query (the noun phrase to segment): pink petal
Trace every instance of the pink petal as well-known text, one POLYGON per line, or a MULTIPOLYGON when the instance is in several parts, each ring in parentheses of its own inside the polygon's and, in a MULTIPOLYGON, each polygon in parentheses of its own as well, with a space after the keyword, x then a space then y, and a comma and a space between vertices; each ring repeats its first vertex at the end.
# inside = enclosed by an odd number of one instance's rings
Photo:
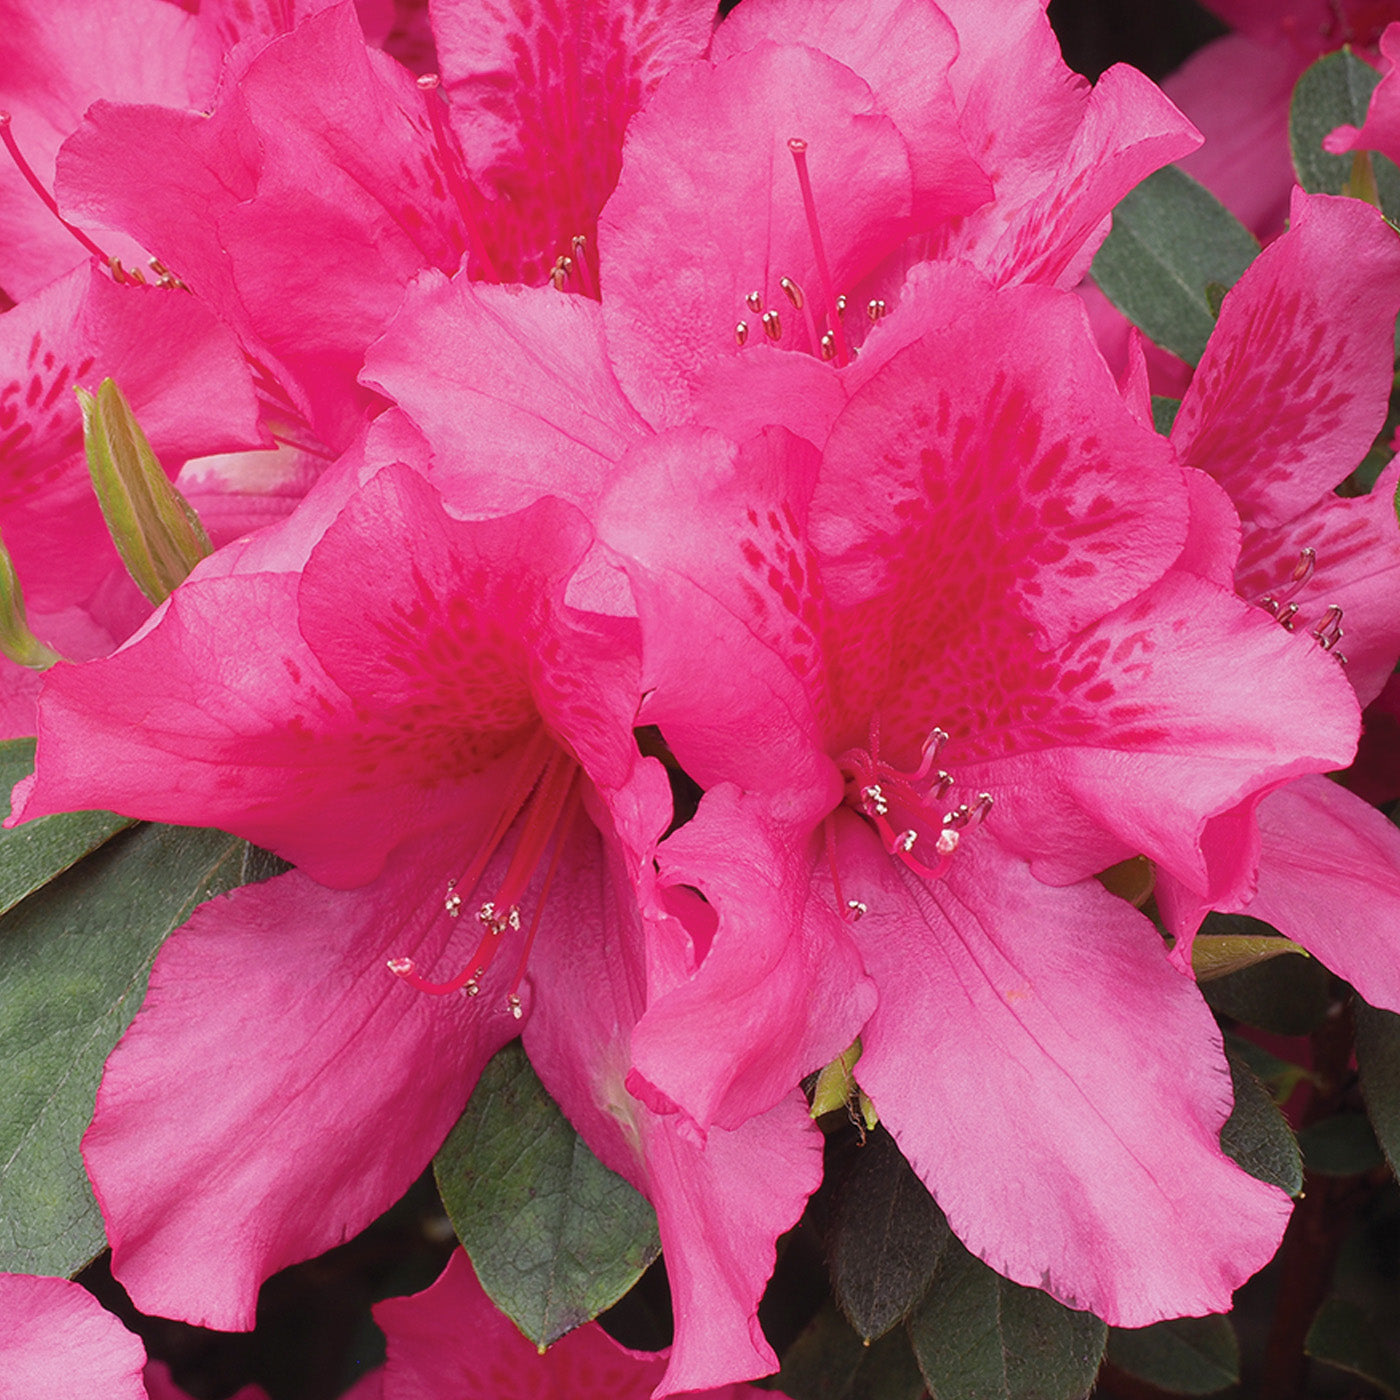
MULTIPOLYGON (((204 96, 200 75, 214 56, 202 54, 196 21, 177 6, 151 0, 118 0, 94 8, 83 0, 59 0, 39 5, 7 0, 0 7, 0 107, 11 113, 13 136, 44 187, 53 193, 55 161, 61 142, 77 127, 87 106, 101 97, 126 102, 162 102, 181 107, 196 105, 204 96)), ((89 254, 42 204, 7 155, 0 155, 0 285, 15 299, 23 299, 66 271, 89 262, 89 254)), ((82 230, 131 266, 136 246, 88 224, 82 230)))
MULTIPOLYGON (((1238 806, 1300 774, 1344 766, 1353 752, 1357 722, 1355 703, 1340 667, 1308 638, 1288 635, 1264 614, 1197 576, 1174 571, 1150 592, 1071 641, 1038 673, 1029 668, 1015 679, 1057 698, 1040 719, 998 731, 990 724, 973 743, 1015 746, 1005 757, 964 764, 950 748, 958 778, 970 787, 1005 793, 990 820, 1002 841, 1034 862, 1037 875, 1061 883, 1084 877, 1107 864, 1076 823, 1086 815, 1133 851, 1149 855, 1200 893, 1228 899, 1249 889, 1254 851, 1233 825, 1215 826, 1238 806), (1309 723, 1299 726, 1300 707, 1305 707, 1309 723)), ((1028 698, 1007 706, 1030 714, 1028 698)))
POLYGON ((623 174, 600 222, 605 323, 619 379, 632 402, 654 426, 688 421, 693 396, 713 364, 743 352, 736 344, 735 322, 747 317, 753 339, 763 339, 763 327, 744 301, 751 290, 760 292, 765 306, 779 310, 784 344, 812 349, 803 316, 780 291, 779 278, 792 278, 818 315, 824 299, 788 139, 805 139, 816 208, 835 292, 847 290, 903 239, 910 211, 911 181, 906 145, 868 86, 848 68, 811 49, 765 44, 718 66, 696 65, 673 72, 629 130, 623 174))
POLYGON ((428 273, 416 280, 388 331, 368 352, 363 381, 397 402, 431 441, 437 461, 429 476, 456 508, 478 515, 518 509, 547 492, 586 506, 592 503, 631 442, 650 432, 624 396, 610 367, 603 338, 601 307, 594 301, 544 288, 500 288, 428 273), (425 343, 436 347, 432 356, 422 354, 425 343))
POLYGON ((126 1400, 146 1400, 147 1392, 140 1377, 146 1356, 141 1342, 79 1285, 65 1279, 0 1273, 0 1310, 6 1321, 0 1344, 0 1361, 7 1400, 126 1400))
POLYGON ((882 999, 865 1033, 856 1077, 965 1243, 1001 1273, 1125 1327, 1142 1326, 1161 1318, 1229 1309, 1231 1291, 1273 1255, 1290 1206, 1283 1193, 1244 1174, 1221 1153, 1218 1134, 1231 1107, 1230 1083, 1215 1022, 1193 985, 1170 969, 1159 937, 1147 920, 1091 882, 1061 890, 1042 886, 985 831, 967 835, 945 880, 923 883, 887 857, 864 827, 846 817, 839 846, 843 879, 870 908, 854 930, 882 999))
POLYGON ((1261 802, 1258 813, 1262 841, 1258 893, 1242 910, 1267 922, 1309 950, 1375 1006, 1400 1012, 1400 944, 1395 931, 1400 928, 1400 830, 1363 800, 1320 775, 1307 775, 1279 789, 1261 802))
POLYGON ((906 0, 884 0, 856 7, 829 0, 751 0, 732 11, 718 30, 709 55, 716 63, 752 49, 761 41, 790 42, 795 38, 846 65, 868 84, 909 145, 914 181, 914 218, 924 229, 971 211, 992 197, 991 183, 970 154, 946 71, 958 54, 958 36, 952 25, 935 7, 906 0))
POLYGON ((644 932, 630 881, 614 867, 612 880, 567 881, 544 912, 547 921, 561 908, 586 912, 603 936, 584 940, 569 935, 573 913, 555 938, 542 936, 531 959, 530 978, 537 994, 523 1039, 540 1078, 601 1161, 639 1186, 656 1208, 676 1319, 675 1344, 657 1396, 732 1384, 776 1369, 778 1363, 755 1318, 757 1304, 774 1263, 776 1238, 795 1223, 821 1175, 821 1140, 799 1091, 733 1132, 716 1127, 703 1137, 678 1114, 656 1115, 624 1087, 632 1028, 646 1008, 647 969, 657 960, 675 966, 691 953, 657 944, 691 941, 677 918, 648 918, 644 932))
POLYGON ((458 1248, 439 1279, 428 1290, 410 1297, 390 1298, 374 1306, 374 1317, 388 1337, 388 1360, 384 1375, 384 1400, 526 1400, 647 1400, 665 1370, 665 1358, 627 1351, 594 1323, 575 1330, 541 1354, 493 1304, 480 1286, 467 1255, 458 1248))
POLYGON ((143 1007, 108 1062, 83 1154, 113 1243, 113 1269, 141 1310, 226 1330, 252 1328, 258 1287, 271 1272, 329 1249, 363 1228, 408 1190, 457 1118, 483 1064, 519 1028, 505 1007, 504 985, 489 987, 474 1000, 423 996, 390 974, 385 959, 409 955, 426 967, 462 964, 475 936, 442 917, 441 889, 462 860, 460 833, 449 827, 396 853, 378 881, 351 894, 326 890, 295 872, 205 904, 159 953, 143 1007))
POLYGON ((1287 521, 1313 504, 1358 464, 1384 422, 1392 374, 1394 323, 1400 304, 1400 247, 1379 212, 1357 200, 1307 194, 1295 194, 1292 228, 1259 256, 1224 300, 1216 329, 1178 412, 1171 436, 1184 461, 1207 471, 1228 488, 1245 522, 1269 527, 1287 521), (1345 260, 1335 256, 1338 246, 1348 250, 1345 260))
POLYGON ((1358 149, 1377 151, 1395 160, 1400 156, 1400 70, 1400 25, 1391 24, 1380 38, 1380 51, 1391 68, 1372 94, 1366 120, 1361 129, 1348 125, 1340 127, 1323 142, 1328 152, 1339 153, 1358 149))
POLYGON ((699 58, 709 42, 715 8, 705 0, 607 0, 569 0, 565 3, 524 11, 505 5, 433 4, 433 22, 454 125, 472 176, 494 196, 492 249, 502 280, 541 283, 558 255, 572 254, 571 238, 583 234, 589 245, 584 255, 593 261, 597 215, 615 185, 621 165, 624 129, 663 76, 677 65, 699 58))
POLYGON ((1187 469, 1186 476, 1191 512, 1187 541, 1174 567, 1195 574, 1223 588, 1234 590, 1236 568, 1241 552, 1242 529, 1233 502, 1224 489, 1207 474, 1195 469, 1187 469))
POLYGON ((1344 635, 1337 649, 1346 657, 1345 672, 1364 706, 1377 696, 1391 674, 1400 651, 1400 617, 1393 603, 1400 580, 1400 529, 1397 525, 1394 500, 1400 481, 1400 462, 1387 467, 1368 496, 1343 498, 1327 493, 1312 507, 1280 527, 1248 530, 1238 569, 1238 592, 1251 601, 1286 588, 1304 548, 1315 550, 1316 569, 1294 600, 1301 606, 1294 629, 1303 633, 1326 620, 1328 606, 1341 606, 1344 635))
POLYGON ((1217 196, 1257 236, 1271 239, 1285 229, 1294 174, 1289 151, 1288 112, 1294 86, 1306 63, 1294 44, 1263 43, 1244 35, 1229 35, 1203 47, 1163 83, 1164 91, 1205 137, 1202 147, 1178 160, 1180 167, 1217 196))
POLYGON ((810 870, 820 844, 772 818, 763 803, 726 783, 708 791, 695 818, 664 842, 659 852, 663 880, 699 889, 718 924, 694 976, 654 998, 633 1032, 634 1071, 706 1131, 713 1124, 732 1129, 783 1100, 802 1077, 826 1064, 849 1046, 874 1007, 874 988, 864 976, 842 918, 829 905, 809 900, 810 870))

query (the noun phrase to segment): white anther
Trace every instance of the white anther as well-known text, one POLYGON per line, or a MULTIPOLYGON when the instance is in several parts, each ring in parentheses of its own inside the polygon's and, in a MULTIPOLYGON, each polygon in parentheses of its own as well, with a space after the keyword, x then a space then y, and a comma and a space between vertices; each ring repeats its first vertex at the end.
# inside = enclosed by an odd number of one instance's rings
POLYGON ((940 832, 935 844, 936 851, 942 856, 950 856, 956 851, 960 842, 960 835, 958 831, 950 828, 946 828, 940 832))
POLYGON ((745 345, 748 338, 749 331, 748 322, 741 320, 736 323, 734 334, 736 343, 740 348, 745 345))
POLYGON ((863 901, 852 899, 847 901, 846 909, 849 916, 852 921, 859 921, 868 911, 868 907, 863 901))
POLYGON ((868 814, 882 816, 886 815, 888 811, 888 805, 880 785, 872 784, 862 789, 860 796, 868 814))
POLYGON ((512 993, 508 998, 508 1004, 512 1017, 517 1020, 522 1019, 523 1013, 520 997, 512 993))
POLYGON ((754 290, 747 294, 745 300, 751 312, 758 314, 763 310, 763 298, 760 291, 754 290))
POLYGON ((451 891, 444 899, 444 908, 449 917, 456 919, 459 915, 462 903, 461 895, 451 891))
POLYGON ((769 339, 776 342, 781 338, 782 332, 781 320, 777 311, 773 310, 763 312, 762 321, 764 331, 769 339))
POLYGON ((895 849, 907 854, 911 852, 917 840, 917 832, 910 829, 899 834, 895 839, 895 849))

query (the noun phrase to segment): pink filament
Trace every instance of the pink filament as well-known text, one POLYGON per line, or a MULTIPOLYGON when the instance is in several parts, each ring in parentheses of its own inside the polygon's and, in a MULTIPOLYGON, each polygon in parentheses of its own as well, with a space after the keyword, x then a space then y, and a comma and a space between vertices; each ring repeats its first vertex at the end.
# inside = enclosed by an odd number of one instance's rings
POLYGON ((835 292, 818 223, 816 207, 806 160, 807 143, 804 139, 793 137, 787 143, 795 164, 814 254, 826 304, 828 321, 835 340, 837 366, 849 364, 849 355, 835 292))
POLYGON ((53 215, 78 241, 84 248, 110 266, 112 260, 87 235, 63 218, 54 199, 43 185, 20 151, 11 129, 11 114, 0 110, 0 137, 21 174, 53 215))

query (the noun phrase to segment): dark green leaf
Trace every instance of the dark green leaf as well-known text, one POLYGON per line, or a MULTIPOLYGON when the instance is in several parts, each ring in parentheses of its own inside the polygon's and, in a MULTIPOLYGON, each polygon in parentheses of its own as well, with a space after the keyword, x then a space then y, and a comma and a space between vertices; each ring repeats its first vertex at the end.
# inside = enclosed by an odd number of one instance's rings
POLYGON ((1091 1389, 1104 1351, 1107 1330, 1103 1322, 1089 1313, 1070 1310, 1042 1291, 1018 1286, 993 1271, 954 1240, 949 1240, 926 1297, 908 1320, 909 1336, 930 1391, 939 1400, 1081 1400, 1091 1389))
POLYGON ((1154 427, 1158 434, 1169 437, 1181 404, 1179 399, 1158 395, 1151 395, 1151 404, 1154 427))
MULTIPOLYGON (((1324 1024, 1331 1000, 1330 976, 1325 967, 1314 959, 1292 955, 1275 958, 1202 985, 1201 990, 1208 1004, 1218 1012, 1261 1029, 1284 1035, 1305 1035, 1324 1024)), ((1275 933, 1269 925, 1243 915, 1212 914, 1208 915, 1201 931, 1207 935, 1275 933)))
POLYGON ((825 1306, 786 1352, 780 1374, 774 1378, 775 1389, 792 1400, 917 1400, 924 1392, 924 1381, 905 1333, 900 1329, 867 1346, 832 1304, 825 1306))
POLYGON ((1285 1104, 1300 1082, 1320 1083, 1318 1076, 1302 1066, 1274 1055, 1241 1035, 1226 1033, 1225 1038, 1226 1049, 1233 1055, 1238 1057, 1269 1090, 1276 1104, 1285 1104))
POLYGON ((0 1270, 54 1274, 73 1273, 105 1246, 103 1226, 80 1160, 79 1143, 89 1121, 104 1061, 140 1005, 152 961, 162 942, 202 901, 250 880, 248 843, 218 832, 143 825, 111 839, 101 849, 33 894, 0 919, 0 1061, 6 1086, 0 1113, 0 1270))
POLYGON ((600 1164, 542 1087, 518 1041, 500 1050, 484 1071, 462 1117, 435 1158, 435 1173, 446 1209, 487 1293, 533 1342, 546 1347, 573 1328, 591 1320, 628 1291, 660 1251, 656 1223, 650 1204, 627 1182, 600 1164))
MULTIPOLYGON (((131 823, 129 819, 102 812, 60 814, 31 822, 11 830, 0 830, 0 915, 14 907, 17 903, 131 823)), ((14 784, 33 771, 35 742, 32 738, 0 742, 0 801, 7 816, 10 810, 10 794, 14 784)))
POLYGON ((1400 1174, 1400 1101, 1400 1015, 1371 1007, 1358 997, 1355 1001, 1355 1046, 1361 1086, 1373 1129, 1393 1172, 1400 1174))
MULTIPOLYGON (((1346 192, 1353 171, 1353 154, 1333 155, 1323 150, 1322 139, 1340 125, 1364 125, 1371 95, 1381 75, 1345 48, 1322 57, 1305 72, 1295 86, 1290 109, 1289 134, 1292 157, 1300 186, 1312 193, 1340 194, 1346 192)), ((1382 207, 1392 218, 1400 209, 1400 172, 1386 157, 1371 157, 1382 207)))
POLYGON ((1298 1145, 1287 1123, 1271 1096, 1241 1057, 1227 1047, 1235 1101, 1233 1110, 1221 1133, 1221 1148, 1245 1170, 1256 1178, 1277 1186, 1294 1196, 1301 1192, 1303 1185, 1302 1161, 1298 1145))
POLYGON ((867 1340, 882 1336, 909 1313, 925 1292, 950 1233, 945 1218, 886 1130, 876 1129, 855 1153, 852 1167, 835 1192, 826 1232, 829 1269, 836 1299, 857 1331, 867 1340))
POLYGON ((1092 275, 1109 299, 1156 343, 1194 365, 1200 358, 1216 322, 1207 289, 1213 284, 1229 289, 1259 252, 1259 242, 1206 189, 1174 166, 1153 173, 1125 197, 1114 210, 1112 230, 1093 261, 1092 275))
POLYGON ((1212 1315, 1207 1317, 1174 1319, 1140 1329, 1109 1329, 1108 1358, 1115 1366, 1163 1390, 1183 1395, 1210 1395, 1239 1381, 1239 1348, 1234 1328, 1228 1316, 1212 1315))
POLYGON ((1310 1125, 1299 1134, 1299 1142, 1308 1171, 1319 1175, 1334 1176, 1362 1175, 1383 1164, 1385 1160, 1369 1123, 1362 1113, 1342 1112, 1310 1125))
POLYGON ((1372 1323, 1361 1308, 1345 1300, 1333 1298, 1324 1303, 1314 1318, 1305 1342, 1306 1353, 1315 1359, 1350 1372, 1377 1386, 1392 1400, 1400 1400, 1400 1368, 1394 1355, 1377 1337, 1372 1323))

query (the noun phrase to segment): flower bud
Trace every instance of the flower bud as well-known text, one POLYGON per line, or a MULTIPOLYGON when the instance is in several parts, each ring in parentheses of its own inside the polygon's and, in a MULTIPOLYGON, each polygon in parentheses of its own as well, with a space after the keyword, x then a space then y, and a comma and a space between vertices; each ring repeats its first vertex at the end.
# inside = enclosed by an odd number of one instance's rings
POLYGON ((1209 935, 1201 934, 1194 939, 1191 954, 1192 968, 1198 983, 1213 980, 1284 954, 1309 955, 1303 947, 1282 936, 1235 934, 1209 935))
POLYGON ((0 542, 0 652, 19 664, 35 670, 44 670, 63 658, 37 638, 29 627, 20 583, 8 550, 0 542))
POLYGON ((201 560, 212 552, 211 542, 196 514, 168 479, 125 398, 113 380, 105 378, 94 396, 81 388, 75 389, 83 415, 85 445, 90 473, 108 528, 131 578, 152 603, 161 603, 201 560))

